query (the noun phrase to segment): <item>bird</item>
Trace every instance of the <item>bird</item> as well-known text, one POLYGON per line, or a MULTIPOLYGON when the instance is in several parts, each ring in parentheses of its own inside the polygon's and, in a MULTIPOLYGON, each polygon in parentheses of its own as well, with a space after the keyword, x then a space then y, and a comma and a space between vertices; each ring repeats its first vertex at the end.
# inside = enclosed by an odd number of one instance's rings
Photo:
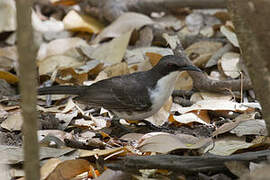
POLYGON ((93 107, 102 107, 113 113, 116 117, 127 120, 135 120, 137 121, 146 119, 159 111, 159 110, 169 98, 174 90, 174 86, 178 78, 180 72, 185 70, 188 71, 195 71, 202 72, 199 68, 189 63, 185 60, 186 56, 167 55, 162 57, 158 63, 151 69, 147 71, 135 72, 135 73, 113 77, 99 81, 89 86, 61 86, 42 87, 38 89, 38 95, 59 94, 77 95, 75 100, 93 107))

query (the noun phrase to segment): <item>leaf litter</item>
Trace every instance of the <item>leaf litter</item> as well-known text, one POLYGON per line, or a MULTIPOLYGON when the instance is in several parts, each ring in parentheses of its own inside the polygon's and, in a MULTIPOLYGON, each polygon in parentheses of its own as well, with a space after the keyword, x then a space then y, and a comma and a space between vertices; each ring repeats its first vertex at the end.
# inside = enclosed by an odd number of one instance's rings
MULTIPOLYGON (((121 129, 110 120, 112 116, 110 112, 102 108, 95 108, 80 104, 64 96, 53 95, 51 99, 52 105, 48 106, 45 101, 49 97, 39 96, 37 109, 42 116, 41 126, 38 132, 41 149, 41 169, 42 179, 50 179, 93 178, 108 172, 106 163, 117 163, 121 157, 162 154, 167 155, 174 154, 178 155, 195 154, 202 156, 210 154, 224 156, 250 151, 256 152, 256 148, 267 149, 270 143, 266 136, 266 125, 261 116, 261 108, 259 103, 247 93, 243 94, 248 101, 243 103, 235 91, 226 94, 207 92, 194 92, 190 95, 185 95, 181 97, 194 105, 187 107, 174 103, 174 96, 164 105, 158 113, 137 124, 120 121, 125 128, 121 129), (51 129, 42 129, 45 121, 49 122, 54 121, 57 128, 51 129), (152 125, 159 127, 153 129, 152 125)), ((40 44, 37 56, 37 63, 40 77, 45 77, 40 83, 49 82, 61 85, 89 85, 100 80, 116 76, 149 69, 158 62, 161 57, 165 55, 173 54, 172 49, 167 46, 152 44, 147 47, 136 47, 132 42, 136 41, 135 31, 140 32, 144 26, 152 26, 166 32, 170 29, 174 29, 176 36, 164 35, 160 37, 166 39, 166 43, 171 44, 176 40, 191 36, 201 35, 207 40, 200 40, 191 43, 185 47, 185 52, 195 65, 203 69, 206 74, 216 79, 239 79, 242 72, 239 50, 239 44, 231 21, 225 17, 227 12, 213 15, 189 11, 188 16, 183 18, 166 14, 160 17, 153 17, 131 12, 125 13, 109 25, 106 25, 98 19, 82 13, 71 8, 65 14, 64 18, 56 19, 49 17, 45 20, 33 9, 33 26, 44 38, 40 44), (205 67, 213 55, 220 49, 225 46, 222 42, 211 40, 219 34, 235 47, 221 56, 217 65, 210 69, 205 67), (71 32, 63 36, 55 34, 53 39, 46 39, 49 32, 63 32, 65 31, 71 32), (88 38, 84 38, 84 32, 88 38)), ((15 46, 0 48, 0 76, 14 88, 18 84, 17 62, 18 58, 15 46)), ((22 138, 22 119, 18 107, 9 105, 1 101, 1 134, 0 139, 8 137, 7 133, 18 133, 22 138)), ((13 165, 23 162, 22 147, 11 147, 12 143, 1 145, 1 154, 6 155, 0 162, 13 165)), ((187 72, 182 72, 174 90, 182 90, 189 91, 193 89, 193 81, 187 72)), ((7 30, 0 23, 0 33, 6 31, 14 31, 15 27, 11 24, 7 30)), ((226 163, 233 173, 235 168, 232 164, 226 163)), ((15 17, 11 16, 8 20, 12 23, 15 17)), ((157 174, 158 168, 152 173, 157 174)), ((143 175, 147 171, 140 171, 143 175)))

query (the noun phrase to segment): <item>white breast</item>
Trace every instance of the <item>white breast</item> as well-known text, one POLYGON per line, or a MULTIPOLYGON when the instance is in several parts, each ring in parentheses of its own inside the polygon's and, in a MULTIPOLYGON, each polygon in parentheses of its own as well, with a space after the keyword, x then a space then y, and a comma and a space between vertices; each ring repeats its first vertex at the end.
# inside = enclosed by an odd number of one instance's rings
POLYGON ((129 120, 141 120, 149 117, 156 113, 164 104, 168 99, 172 93, 173 89, 174 91, 174 86, 177 79, 179 75, 179 72, 175 71, 177 72, 173 72, 164 77, 159 80, 154 89, 148 89, 152 103, 151 111, 143 112, 138 112, 130 114, 128 114, 124 112, 114 112, 118 117, 123 118, 129 120))
POLYGON ((168 99, 172 93, 173 92, 176 81, 179 75, 179 72, 177 71, 173 72, 170 73, 159 80, 155 88, 156 89, 149 89, 151 99, 153 103, 152 107, 152 111, 157 112, 163 105, 168 99))

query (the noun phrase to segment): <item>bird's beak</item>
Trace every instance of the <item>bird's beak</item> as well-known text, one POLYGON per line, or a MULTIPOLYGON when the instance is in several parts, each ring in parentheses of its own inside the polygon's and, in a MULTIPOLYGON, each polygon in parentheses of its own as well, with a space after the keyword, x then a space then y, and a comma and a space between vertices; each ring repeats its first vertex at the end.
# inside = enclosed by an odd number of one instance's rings
POLYGON ((202 72, 202 70, 195 66, 189 65, 190 66, 181 67, 180 71, 181 70, 192 71, 194 71, 202 72))

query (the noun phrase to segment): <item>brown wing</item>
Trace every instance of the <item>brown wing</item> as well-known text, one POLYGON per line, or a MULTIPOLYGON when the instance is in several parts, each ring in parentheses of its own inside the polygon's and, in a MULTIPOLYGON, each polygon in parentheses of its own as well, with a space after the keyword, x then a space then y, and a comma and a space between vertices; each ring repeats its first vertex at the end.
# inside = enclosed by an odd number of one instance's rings
POLYGON ((139 111, 148 110, 152 105, 149 98, 148 94, 148 90, 142 82, 145 81, 144 74, 140 73, 136 73, 134 74, 128 75, 120 77, 113 77, 113 78, 100 81, 86 88, 77 98, 80 101, 85 102, 90 105, 94 106, 103 107, 107 109, 120 111, 124 110, 125 111, 139 111))

